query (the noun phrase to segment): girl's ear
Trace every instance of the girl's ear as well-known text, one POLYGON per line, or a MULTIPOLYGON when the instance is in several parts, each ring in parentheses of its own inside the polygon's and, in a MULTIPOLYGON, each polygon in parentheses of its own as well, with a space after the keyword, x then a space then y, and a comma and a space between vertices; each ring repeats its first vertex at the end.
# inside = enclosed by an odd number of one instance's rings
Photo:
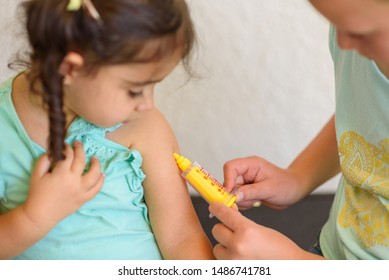
POLYGON ((82 56, 78 53, 74 52, 69 52, 63 59, 59 67, 59 72, 64 78, 64 84, 66 85, 72 82, 72 81, 77 75, 77 73, 79 73, 81 69, 84 65, 84 60, 82 56))

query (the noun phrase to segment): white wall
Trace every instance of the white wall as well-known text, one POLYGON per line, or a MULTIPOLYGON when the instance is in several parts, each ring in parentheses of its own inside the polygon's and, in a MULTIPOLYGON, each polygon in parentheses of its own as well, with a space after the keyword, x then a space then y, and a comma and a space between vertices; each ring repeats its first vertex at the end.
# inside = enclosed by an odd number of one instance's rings
MULTIPOLYGON (((307 0, 242 0, 188 0, 198 35, 198 49, 194 66, 201 79, 192 79, 185 84, 185 77, 180 67, 157 88, 156 101, 157 105, 166 116, 177 136, 183 155, 198 162, 218 179, 222 181, 222 165, 229 159, 251 155, 258 155, 266 158, 283 167, 288 165, 319 131, 334 111, 333 71, 327 41, 328 23, 309 4, 307 0)), ((13 12, 18 1, 5 0, 0 11, 0 64, 0 75, 1 81, 12 73, 5 68, 10 56, 15 52, 15 33, 13 12)), ((318 192, 331 192, 335 190, 337 177, 320 188, 318 192)))
MULTIPOLYGON (((184 155, 198 162, 218 179, 222 180, 222 165, 229 159, 251 155, 258 155, 268 159, 283 167, 288 165, 319 131, 334 111, 334 92, 332 63, 328 48, 328 23, 304 0, 274 0, 270 1, 250 0, 191 0, 190 5, 199 37, 197 68, 204 78, 197 80, 192 80, 181 89, 182 82, 177 84, 177 75, 173 75, 159 87, 158 104, 167 117, 175 131, 184 155)), ((320 188, 318 192, 332 192, 336 189, 337 177, 320 188)))
POLYGON ((8 69, 7 66, 11 56, 15 54, 18 49, 23 45, 21 41, 22 37, 20 33, 20 25, 17 24, 18 20, 17 18, 16 11, 17 4, 21 2, 21 0, 3 0, 1 4, 0 13, 0 81, 2 81, 6 78, 10 77, 14 73, 8 69))

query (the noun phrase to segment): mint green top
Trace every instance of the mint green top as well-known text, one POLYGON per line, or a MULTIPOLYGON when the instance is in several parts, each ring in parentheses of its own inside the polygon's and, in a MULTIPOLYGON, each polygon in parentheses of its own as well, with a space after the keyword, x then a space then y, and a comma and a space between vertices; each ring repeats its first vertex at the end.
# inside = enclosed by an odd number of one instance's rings
POLYGON ((320 239, 321 246, 324 256, 331 259, 389 259, 389 81, 380 71, 375 62, 364 57, 353 51, 346 51, 339 48, 336 41, 336 31, 331 27, 330 36, 330 48, 334 63, 336 88, 336 130, 342 175, 330 214, 329 218, 322 231, 320 239))
MULTIPOLYGON (((81 140, 89 163, 92 155, 99 159, 106 177, 103 187, 96 197, 89 201, 73 214, 61 221, 47 236, 15 259, 148 259, 162 259, 149 223, 147 207, 144 200, 144 191, 142 185, 145 176, 141 169, 142 159, 138 151, 129 149, 109 140, 104 136, 108 132, 117 129, 120 125, 108 129, 97 127, 78 117, 71 125, 67 133, 66 142, 72 143, 76 140, 81 140)), ((11 99, 12 85, 12 79, 0 84, 0 214, 20 205, 25 200, 34 163, 46 151, 32 141, 27 134, 17 115, 11 99)))

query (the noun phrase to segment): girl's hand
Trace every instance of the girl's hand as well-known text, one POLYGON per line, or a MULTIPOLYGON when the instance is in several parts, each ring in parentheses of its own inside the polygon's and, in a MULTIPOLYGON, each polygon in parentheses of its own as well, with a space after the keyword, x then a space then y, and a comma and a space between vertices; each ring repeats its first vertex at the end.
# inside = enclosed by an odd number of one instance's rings
POLYGON ((288 169, 282 169, 267 161, 259 157, 252 156, 245 158, 240 158, 229 161, 224 165, 224 185, 227 190, 231 192, 235 188, 237 188, 236 194, 237 198, 237 202, 239 209, 244 210, 256 206, 260 203, 274 209, 283 209, 289 206, 305 196, 305 193, 301 192, 299 186, 299 182, 300 178, 288 169))
POLYGON ((210 212, 222 222, 222 224, 216 224, 212 230, 212 234, 219 243, 214 248, 214 254, 216 258, 225 260, 230 259, 270 259, 274 260, 279 259, 321 259, 323 258, 305 251, 299 247, 291 240, 275 230, 259 225, 248 219, 235 210, 227 207, 220 203, 214 201, 209 208, 210 212))
POLYGON ((66 145, 65 155, 66 159, 59 161, 51 172, 49 172, 51 162, 46 154, 40 157, 37 162, 31 176, 29 193, 24 206, 24 210, 28 216, 37 227, 45 231, 49 227, 53 227, 60 221, 74 212, 84 204, 95 196, 100 190, 103 184, 105 176, 100 172, 100 165, 97 159, 92 158, 90 169, 83 175, 85 164, 85 155, 81 143, 76 140, 73 150, 70 145, 66 145))

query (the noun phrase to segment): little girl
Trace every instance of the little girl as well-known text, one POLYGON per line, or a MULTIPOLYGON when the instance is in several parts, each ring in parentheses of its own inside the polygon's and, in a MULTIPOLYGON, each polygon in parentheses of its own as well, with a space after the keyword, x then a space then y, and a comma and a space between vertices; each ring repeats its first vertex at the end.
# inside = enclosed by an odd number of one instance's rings
POLYGON ((3 135, 0 139, 0 217, 0 226, 6 228, 19 246, 11 246, 0 254, 1 258, 32 259, 205 259, 213 258, 211 245, 206 237, 196 216, 185 184, 175 163, 172 153, 179 152, 175 137, 161 113, 153 107, 153 93, 155 85, 166 77, 181 59, 186 63, 194 38, 190 17, 184 0, 30 0, 23 3, 26 19, 26 27, 31 48, 30 65, 27 70, 0 85, 0 128, 3 135), (34 228, 36 244, 27 232, 10 231, 27 218, 34 228), (44 157, 36 164, 36 160, 47 151, 51 161, 51 168, 44 157), (63 201, 55 194, 58 188, 64 194, 63 201), (38 193, 39 184, 45 184, 48 194, 41 188, 38 193), (45 181, 41 178, 56 175, 56 180, 50 177, 45 181), (65 185, 75 190, 67 192, 65 185), (84 171, 84 154, 85 150, 86 166, 84 171), (56 184, 47 187, 48 181, 56 184), (70 201, 71 205, 62 202, 70 201))

